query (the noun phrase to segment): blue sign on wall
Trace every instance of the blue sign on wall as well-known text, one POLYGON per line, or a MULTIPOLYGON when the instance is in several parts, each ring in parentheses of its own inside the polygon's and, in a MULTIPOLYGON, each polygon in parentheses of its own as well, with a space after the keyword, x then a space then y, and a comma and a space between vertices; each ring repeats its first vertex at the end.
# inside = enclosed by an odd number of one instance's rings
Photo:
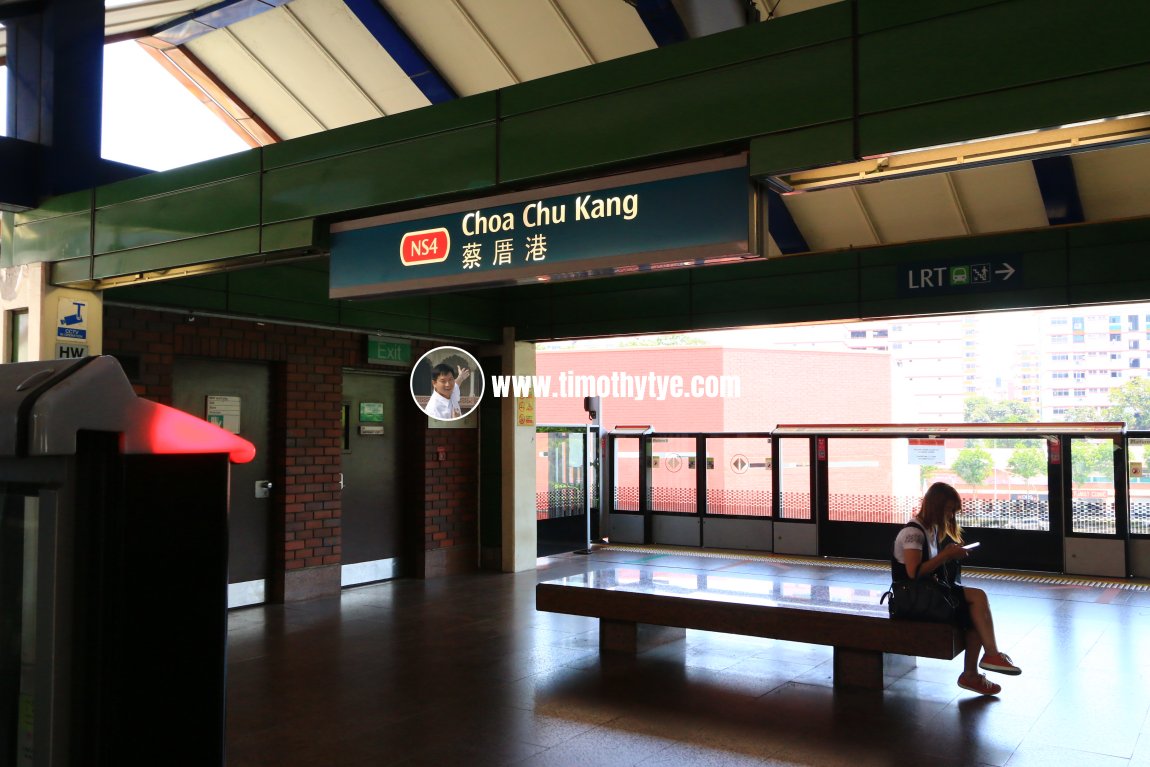
POLYGON ((568 185, 339 224, 332 227, 330 297, 349 298, 438 289, 476 287, 626 273, 648 269, 696 265, 760 254, 761 249, 755 241, 756 203, 743 157, 717 164, 696 165, 610 178, 580 185, 568 185))

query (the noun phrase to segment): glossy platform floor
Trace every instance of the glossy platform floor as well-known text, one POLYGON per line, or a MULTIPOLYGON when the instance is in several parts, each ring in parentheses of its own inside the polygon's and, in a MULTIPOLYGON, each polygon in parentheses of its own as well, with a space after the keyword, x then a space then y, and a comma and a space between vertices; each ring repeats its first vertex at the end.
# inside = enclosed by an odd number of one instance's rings
POLYGON ((1028 765, 1082 767, 1150 764, 1150 591, 1143 583, 1110 585, 965 577, 990 593, 1001 644, 1025 670, 1021 677, 994 676, 1005 688, 998 698, 980 698, 954 686, 962 661, 925 660, 883 692, 836 691, 830 685, 831 648, 700 632, 633 658, 599 657, 596 620, 535 612, 534 583, 620 562, 823 581, 874 588, 889 579, 883 570, 785 560, 774 562, 677 553, 600 551, 541 559, 538 571, 511 575, 488 573, 426 581, 402 580, 348 589, 338 598, 233 611, 229 619, 228 765, 368 767, 394 765, 568 767, 583 765, 665 767, 739 765, 1028 765))

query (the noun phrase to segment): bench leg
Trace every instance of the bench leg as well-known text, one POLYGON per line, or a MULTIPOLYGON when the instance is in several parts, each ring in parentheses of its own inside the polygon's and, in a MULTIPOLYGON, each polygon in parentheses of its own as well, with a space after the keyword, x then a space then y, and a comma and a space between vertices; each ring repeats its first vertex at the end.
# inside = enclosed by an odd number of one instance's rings
POLYGON ((915 657, 878 652, 835 647, 833 661, 833 675, 835 687, 858 687, 868 689, 880 690, 884 688, 884 675, 902 675, 916 666, 915 657))
POLYGON ((600 652, 616 652, 634 654, 662 644, 682 639, 686 636, 684 628, 658 626, 627 621, 600 619, 600 652))

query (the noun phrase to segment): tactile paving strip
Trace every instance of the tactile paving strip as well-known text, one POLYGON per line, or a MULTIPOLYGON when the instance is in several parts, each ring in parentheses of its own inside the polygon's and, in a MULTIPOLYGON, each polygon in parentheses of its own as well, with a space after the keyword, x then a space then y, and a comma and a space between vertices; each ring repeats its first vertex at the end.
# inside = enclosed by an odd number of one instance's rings
MULTIPOLYGON (((755 554, 734 551, 598 544, 593 547, 595 551, 618 551, 660 556, 684 556, 718 558, 746 561, 757 561, 810 566, 875 570, 887 570, 890 566, 885 563, 831 558, 803 557, 763 553, 755 554)), ((964 567, 962 572, 965 577, 1004 581, 1142 591, 1150 591, 1150 582, 1139 579, 1129 580, 1018 571, 998 571, 964 567)))

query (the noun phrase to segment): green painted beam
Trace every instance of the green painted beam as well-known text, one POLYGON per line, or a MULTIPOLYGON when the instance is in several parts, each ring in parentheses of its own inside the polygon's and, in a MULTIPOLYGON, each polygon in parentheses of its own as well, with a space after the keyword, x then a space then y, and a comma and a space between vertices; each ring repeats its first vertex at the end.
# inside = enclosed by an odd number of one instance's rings
MULTIPOLYGON (((331 221, 678 161, 749 150, 752 177, 884 152, 1150 110, 1150 48, 1143 41, 1150 5, 1128 2, 1096 4, 1087 15, 1071 0, 948 0, 938 3, 870 0, 842 3, 472 97, 46 201, 40 208, 15 215, 3 236, 3 263, 60 262, 52 277, 61 283, 269 255, 322 252, 331 221)), ((507 321, 531 334, 636 332, 662 328, 831 319, 962 306, 945 300, 920 306, 889 293, 888 278, 900 258, 986 245, 991 239, 965 238, 951 242, 805 257, 679 273, 546 286, 550 294, 490 291, 455 311, 425 297, 348 305, 319 296, 326 276, 313 272, 307 290, 274 271, 227 279, 222 304, 274 315, 282 298, 284 318, 339 323, 374 322, 420 334, 469 333, 488 339, 507 321), (586 307, 592 298, 598 316, 589 322, 586 307)), ((1029 294, 1013 298, 996 293, 978 305, 1144 298, 1148 278, 1135 268, 1125 280, 1115 276, 1135 252, 1124 243, 1076 244, 1082 237, 1112 237, 1110 230, 1084 228, 1049 247, 1020 235, 1034 264, 1066 252, 1068 273, 1029 268, 1029 294)), ((176 288, 159 283, 109 292, 170 297, 176 288)), ((220 292, 189 280, 190 300, 219 304, 220 292)))
POLYGON ((1150 247, 1150 219, 965 238, 810 255, 685 270, 672 282, 664 275, 639 275, 580 284, 600 286, 594 306, 622 306, 624 311, 586 312, 589 298, 574 292, 558 295, 558 284, 507 288, 502 299, 519 338, 537 340, 594 335, 623 335, 759 325, 1075 305, 1127 300, 1146 300, 1150 293, 1150 260, 1141 257, 1150 247), (1016 289, 960 295, 925 294, 919 298, 899 294, 902 266, 938 262, 971 263, 979 260, 1009 259, 1023 274, 1016 289))
POLYGON ((366 149, 325 159, 277 168, 266 172, 263 179, 262 213, 265 224, 326 215, 345 215, 352 211, 363 213, 375 208, 403 203, 415 208, 422 200, 446 195, 489 190, 496 181, 496 128, 492 125, 481 125, 366 149))

